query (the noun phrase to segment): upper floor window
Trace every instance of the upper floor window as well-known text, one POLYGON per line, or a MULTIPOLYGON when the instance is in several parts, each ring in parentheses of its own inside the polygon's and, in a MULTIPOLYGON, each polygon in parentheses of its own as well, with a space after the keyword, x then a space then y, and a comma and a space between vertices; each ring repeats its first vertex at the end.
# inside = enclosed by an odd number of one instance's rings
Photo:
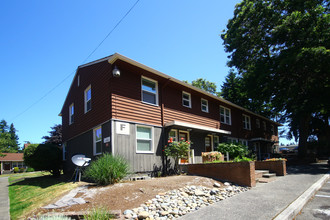
POLYGON ((156 81, 142 77, 141 89, 142 91, 142 100, 143 102, 155 105, 158 105, 158 88, 157 81, 156 81))
POLYGON ((274 135, 275 135, 275 132, 274 125, 271 125, 270 129, 271 127, 271 134, 274 135))
POLYGON ((201 100, 201 110, 204 112, 209 112, 208 104, 208 100, 202 99, 201 100))
POLYGON ((266 123, 267 122, 263 121, 263 130, 266 131, 267 127, 266 128, 266 123))
POLYGON ((231 110, 228 108, 221 106, 220 107, 220 119, 221 123, 222 123, 226 124, 231 125, 231 110))
POLYGON ((100 127, 98 127, 94 129, 94 147, 93 151, 94 155, 97 155, 102 153, 102 128, 100 127))
POLYGON ((260 120, 258 119, 256 119, 256 128, 260 128, 260 120))
POLYGON ((91 110, 91 86, 88 86, 85 91, 84 94, 84 98, 85 102, 84 107, 85 105, 84 109, 85 107, 85 113, 86 113, 91 110))
POLYGON ((191 94, 186 92, 182 92, 182 104, 183 106, 191 108, 191 94))
POLYGON ((136 128, 137 129, 136 132, 137 145, 136 150, 137 153, 153 153, 153 143, 152 139, 153 136, 152 131, 152 127, 144 126, 137 125, 136 128))
POLYGON ((69 107, 69 124, 72 124, 74 121, 74 103, 72 103, 69 107))
POLYGON ((250 117, 246 115, 243 115, 243 128, 248 130, 252 130, 251 129, 250 117))

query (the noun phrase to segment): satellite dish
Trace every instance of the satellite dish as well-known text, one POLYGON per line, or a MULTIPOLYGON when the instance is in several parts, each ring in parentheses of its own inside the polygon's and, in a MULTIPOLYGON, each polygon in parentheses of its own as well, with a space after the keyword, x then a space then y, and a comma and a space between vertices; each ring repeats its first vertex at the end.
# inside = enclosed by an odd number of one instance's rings
POLYGON ((91 158, 86 158, 85 155, 79 154, 75 155, 71 158, 71 159, 74 164, 80 167, 84 166, 88 166, 90 161, 91 161, 91 158))

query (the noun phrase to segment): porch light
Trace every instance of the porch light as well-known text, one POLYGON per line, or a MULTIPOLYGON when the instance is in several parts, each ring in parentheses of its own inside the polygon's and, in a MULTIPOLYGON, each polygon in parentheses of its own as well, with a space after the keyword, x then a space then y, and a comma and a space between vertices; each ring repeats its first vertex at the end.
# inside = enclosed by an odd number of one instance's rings
POLYGON ((117 78, 120 77, 120 70, 116 67, 118 66, 114 66, 114 68, 112 72, 113 76, 117 78))

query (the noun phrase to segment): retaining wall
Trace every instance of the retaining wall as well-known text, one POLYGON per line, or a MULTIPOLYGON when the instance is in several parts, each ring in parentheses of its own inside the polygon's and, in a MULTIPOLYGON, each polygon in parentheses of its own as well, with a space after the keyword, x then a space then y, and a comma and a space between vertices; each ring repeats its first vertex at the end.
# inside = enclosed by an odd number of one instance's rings
POLYGON ((280 161, 255 161, 255 169, 260 170, 268 170, 271 172, 276 173, 277 176, 282 176, 286 175, 286 161, 282 160, 278 160, 280 161))
POLYGON ((220 163, 198 164, 187 164, 187 173, 190 175, 196 175, 208 177, 220 180, 228 181, 236 183, 240 185, 248 186, 253 187, 256 185, 255 176, 255 162, 237 162, 233 163, 231 162, 229 163, 220 163))

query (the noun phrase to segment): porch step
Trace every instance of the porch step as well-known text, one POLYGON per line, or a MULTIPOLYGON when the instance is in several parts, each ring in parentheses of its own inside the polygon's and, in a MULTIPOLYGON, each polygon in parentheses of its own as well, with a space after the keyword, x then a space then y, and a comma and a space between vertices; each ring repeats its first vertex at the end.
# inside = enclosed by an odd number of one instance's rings
POLYGON ((275 180, 276 174, 274 173, 269 173, 269 170, 255 170, 255 177, 256 183, 267 183, 271 182, 275 180))
POLYGON ((257 179, 262 178, 264 174, 269 174, 269 171, 267 170, 255 170, 255 179, 257 179))

